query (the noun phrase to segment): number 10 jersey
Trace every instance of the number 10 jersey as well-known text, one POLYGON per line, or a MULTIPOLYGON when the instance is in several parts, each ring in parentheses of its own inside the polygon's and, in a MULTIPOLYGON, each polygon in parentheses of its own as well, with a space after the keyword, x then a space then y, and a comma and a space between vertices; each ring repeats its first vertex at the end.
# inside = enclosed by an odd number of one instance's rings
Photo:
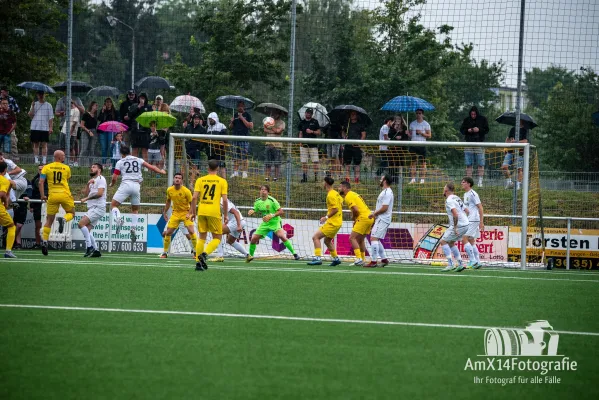
POLYGON ((130 155, 129 155, 124 158, 122 158, 116 163, 115 168, 115 173, 122 176, 122 181, 132 181, 140 183, 143 181, 142 174, 142 168, 144 163, 143 159, 130 155))
POLYGON ((198 199, 199 207, 198 205, 197 215, 216 217, 220 219, 221 217, 221 210, 220 199, 223 194, 228 195, 228 184, 226 180, 216 175, 206 175, 196 180, 194 191, 199 193, 198 199))

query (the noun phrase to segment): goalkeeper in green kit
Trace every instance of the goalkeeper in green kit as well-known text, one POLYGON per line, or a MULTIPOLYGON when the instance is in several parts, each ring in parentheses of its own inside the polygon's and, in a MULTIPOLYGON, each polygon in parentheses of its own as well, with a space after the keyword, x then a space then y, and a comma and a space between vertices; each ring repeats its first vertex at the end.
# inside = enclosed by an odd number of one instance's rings
POLYGON ((249 248, 249 254, 246 259, 246 263, 252 261, 258 243, 260 239, 272 232, 281 240, 284 245, 293 255, 296 261, 301 259, 296 253, 290 240, 287 238, 285 230, 282 228, 281 217, 284 213, 278 202, 274 197, 270 196, 270 188, 267 184, 260 187, 260 197, 254 202, 254 209, 248 212, 248 217, 257 214, 262 217, 263 221, 252 236, 249 248))

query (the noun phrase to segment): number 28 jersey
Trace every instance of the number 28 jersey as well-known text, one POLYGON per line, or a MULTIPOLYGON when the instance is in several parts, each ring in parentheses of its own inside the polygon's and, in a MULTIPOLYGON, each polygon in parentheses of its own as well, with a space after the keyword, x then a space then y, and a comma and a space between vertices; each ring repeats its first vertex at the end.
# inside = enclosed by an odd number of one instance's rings
POLYGON ((219 218, 221 218, 221 209, 220 200, 223 194, 228 195, 228 184, 226 180, 217 175, 207 175, 197 179, 195 184, 194 191, 199 193, 198 199, 199 207, 198 205, 197 215, 208 216, 219 218))
POLYGON ((131 181, 141 183, 143 180, 142 175, 142 171, 144 160, 140 158, 130 155, 129 155, 124 158, 122 158, 116 163, 115 168, 115 174, 122 176, 122 181, 131 181))
POLYGON ((43 167, 41 174, 46 180, 48 184, 48 195, 62 193, 71 194, 68 182, 71 176, 71 171, 69 166, 59 162, 54 162, 48 164, 43 167))

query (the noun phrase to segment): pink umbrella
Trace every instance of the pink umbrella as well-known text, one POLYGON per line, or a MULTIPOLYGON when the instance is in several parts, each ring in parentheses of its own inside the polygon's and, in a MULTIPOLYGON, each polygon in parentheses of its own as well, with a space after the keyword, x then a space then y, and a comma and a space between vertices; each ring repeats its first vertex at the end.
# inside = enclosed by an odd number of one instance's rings
POLYGON ((125 124, 117 121, 107 121, 99 125, 97 129, 102 131, 114 133, 128 131, 129 127, 125 124))

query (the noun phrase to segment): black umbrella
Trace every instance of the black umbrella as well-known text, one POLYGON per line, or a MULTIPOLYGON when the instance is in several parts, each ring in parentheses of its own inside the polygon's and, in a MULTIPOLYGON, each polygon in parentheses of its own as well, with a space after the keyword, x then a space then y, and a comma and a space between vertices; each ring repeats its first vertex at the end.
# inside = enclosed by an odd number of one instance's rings
POLYGON ((348 122, 352 111, 356 111, 358 115, 358 121, 365 125, 365 128, 373 123, 367 112, 362 108, 357 106, 351 105, 342 105, 336 107, 328 113, 328 115, 331 121, 345 126, 348 122))
POLYGON ((121 92, 118 88, 109 86, 98 86, 98 87, 91 89, 87 94, 87 96, 98 97, 118 97, 121 92))
POLYGON ((216 104, 222 107, 235 110, 239 102, 243 102, 246 110, 252 109, 254 106, 254 102, 250 99, 242 96, 236 95, 224 95, 226 96, 221 96, 216 99, 216 104))
POLYGON ((157 76, 150 76, 139 79, 135 84, 135 87, 139 89, 172 89, 171 84, 164 78, 157 76))
MULTIPOLYGON (((85 82, 81 81, 71 81, 71 90, 74 92, 86 92, 93 88, 92 87, 91 85, 85 82)), ((54 90, 59 91, 66 91, 67 89, 67 81, 63 81, 56 84, 52 86, 54 90)))
MULTIPOLYGON (((496 119, 497 123, 513 126, 515 126, 516 120, 516 112, 506 112, 496 119)), ((539 125, 534 121, 532 117, 524 113, 520 113, 520 117, 524 124, 524 128, 533 129, 539 125)))
POLYGON ((285 115, 288 115, 288 110, 285 108, 281 106, 274 103, 262 103, 260 104, 254 108, 255 110, 256 111, 260 113, 268 116, 272 116, 273 111, 278 111, 285 115))
POLYGON ((19 84, 16 86, 29 90, 38 91, 42 91, 46 93, 55 93, 55 91, 50 87, 40 82, 28 81, 19 84))

